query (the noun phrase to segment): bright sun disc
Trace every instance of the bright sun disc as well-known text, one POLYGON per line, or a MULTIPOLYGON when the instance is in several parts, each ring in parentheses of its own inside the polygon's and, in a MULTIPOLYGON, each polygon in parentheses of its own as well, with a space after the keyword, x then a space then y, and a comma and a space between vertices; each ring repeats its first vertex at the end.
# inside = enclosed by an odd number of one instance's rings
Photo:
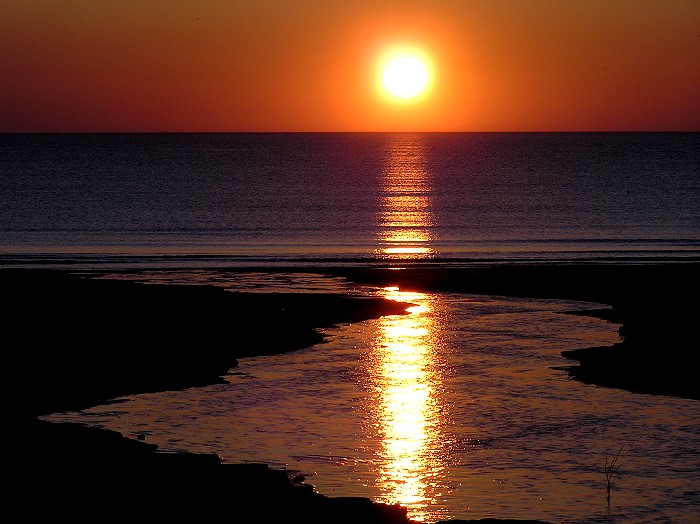
POLYGON ((426 89, 429 79, 428 69, 423 61, 419 58, 413 55, 406 54, 394 58, 388 62, 383 72, 383 84, 388 93, 396 97, 404 99, 412 98, 418 96, 426 89))

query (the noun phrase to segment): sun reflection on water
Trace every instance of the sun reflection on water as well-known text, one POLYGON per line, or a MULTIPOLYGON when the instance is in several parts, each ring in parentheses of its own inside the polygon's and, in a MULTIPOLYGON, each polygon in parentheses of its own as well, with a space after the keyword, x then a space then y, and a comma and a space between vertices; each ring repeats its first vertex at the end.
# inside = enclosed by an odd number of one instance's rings
POLYGON ((432 480, 438 477, 443 468, 439 454, 441 418, 439 398, 440 382, 437 369, 435 352, 436 346, 435 320, 431 313, 430 296, 420 293, 402 292, 395 288, 385 288, 384 293, 387 299, 415 304, 408 309, 409 314, 404 316, 384 316, 380 322, 380 335, 377 341, 374 377, 379 396, 376 416, 381 442, 380 451, 382 464, 376 484, 382 492, 381 501, 393 504, 398 503, 408 509, 409 517, 417 521, 426 520, 428 507, 437 501, 432 480))
POLYGON ((380 229, 377 236, 380 246, 378 254, 384 258, 401 259, 431 258, 434 254, 430 244, 432 240, 431 229, 433 225, 430 178, 422 139, 420 135, 396 135, 388 145, 386 162, 382 184, 382 200, 379 221, 380 229))

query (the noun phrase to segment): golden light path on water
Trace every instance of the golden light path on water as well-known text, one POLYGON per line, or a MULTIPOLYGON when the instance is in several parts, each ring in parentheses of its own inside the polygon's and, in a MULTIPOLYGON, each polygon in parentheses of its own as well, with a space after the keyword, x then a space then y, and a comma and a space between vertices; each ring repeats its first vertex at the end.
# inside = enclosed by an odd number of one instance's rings
POLYGON ((398 259, 430 258, 434 253, 430 245, 432 238, 431 228, 433 224, 430 177, 427 165, 424 143, 419 135, 395 135, 388 144, 381 190, 382 194, 379 216, 379 231, 377 237, 380 246, 377 254, 385 258, 398 259))
MULTIPOLYGON (((439 379, 435 364, 436 333, 435 318, 431 313, 430 298, 427 294, 401 291, 393 286, 382 289, 386 299, 413 304, 408 310, 408 315, 382 317, 379 322, 379 332, 371 371, 379 397, 375 403, 377 428, 379 432, 381 463, 376 484, 382 494, 378 500, 404 506, 413 520, 422 521, 429 517, 427 509, 436 502, 434 490, 429 489, 443 469, 435 452, 440 441, 439 379)), ((387 145, 378 233, 379 256, 395 260, 429 258, 433 256, 431 229, 433 225, 430 179, 422 137, 411 135, 395 135, 387 145)))
POLYGON ((387 299, 415 304, 408 309, 409 314, 404 316, 386 316, 381 318, 376 349, 375 386, 379 394, 376 417, 381 440, 382 467, 376 485, 382 491, 381 501, 393 504, 397 503, 407 508, 411 518, 420 522, 428 517, 427 509, 435 503, 434 494, 429 494, 428 488, 443 469, 435 452, 440 442, 441 412, 438 399, 439 379, 435 364, 435 341, 434 318, 430 313, 429 297, 421 293, 403 292, 391 287, 383 290, 387 299))

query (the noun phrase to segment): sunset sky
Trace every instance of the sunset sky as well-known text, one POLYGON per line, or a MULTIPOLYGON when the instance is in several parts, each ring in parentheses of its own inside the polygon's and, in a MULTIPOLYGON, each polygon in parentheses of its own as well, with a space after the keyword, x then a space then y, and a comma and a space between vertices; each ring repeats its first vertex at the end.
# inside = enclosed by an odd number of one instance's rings
POLYGON ((0 0, 0 132, 217 131, 533 131, 700 130, 700 0, 431 0, 256 0, 220 1, 0 0), (382 91, 380 64, 387 52, 400 47, 419 50, 430 61, 430 89, 416 100, 396 101, 382 91))

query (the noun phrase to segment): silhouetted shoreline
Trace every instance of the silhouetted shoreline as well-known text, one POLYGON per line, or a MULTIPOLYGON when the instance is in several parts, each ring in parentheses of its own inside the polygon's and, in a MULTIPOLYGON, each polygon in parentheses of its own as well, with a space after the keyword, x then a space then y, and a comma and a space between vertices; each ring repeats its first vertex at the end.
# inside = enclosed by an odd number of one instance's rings
MULTIPOLYGON (((125 516, 141 507, 154 517, 177 517, 181 511, 196 511, 201 518, 222 518, 227 515, 241 516, 252 510, 263 521, 408 523, 404 508, 371 503, 368 499, 324 497, 302 483, 297 486, 287 474, 261 465, 222 464, 216 455, 158 453, 154 445, 125 438, 116 433, 72 424, 50 424, 35 417, 59 411, 83 409, 122 395, 200 386, 218 382, 239 357, 294 350, 323 341, 316 328, 403 312, 404 305, 380 299, 318 294, 263 294, 232 293, 213 287, 140 284, 121 281, 83 279, 63 271, 1 269, 0 280, 6 305, 6 341, 11 341, 7 368, 16 383, 14 427, 20 460, 18 489, 27 489, 58 513, 63 501, 78 496, 83 502, 82 512, 108 504, 125 516)), ((526 264, 458 268, 410 267, 398 272, 382 268, 332 268, 324 270, 360 283, 397 286, 407 289, 582 300, 610 304, 614 309, 582 312, 622 323, 623 342, 614 346, 563 352, 573 362, 567 371, 577 380, 644 393, 699 399, 699 382, 690 363, 689 333, 698 307, 686 308, 683 298, 697 296, 699 263, 635 264, 526 264)))

